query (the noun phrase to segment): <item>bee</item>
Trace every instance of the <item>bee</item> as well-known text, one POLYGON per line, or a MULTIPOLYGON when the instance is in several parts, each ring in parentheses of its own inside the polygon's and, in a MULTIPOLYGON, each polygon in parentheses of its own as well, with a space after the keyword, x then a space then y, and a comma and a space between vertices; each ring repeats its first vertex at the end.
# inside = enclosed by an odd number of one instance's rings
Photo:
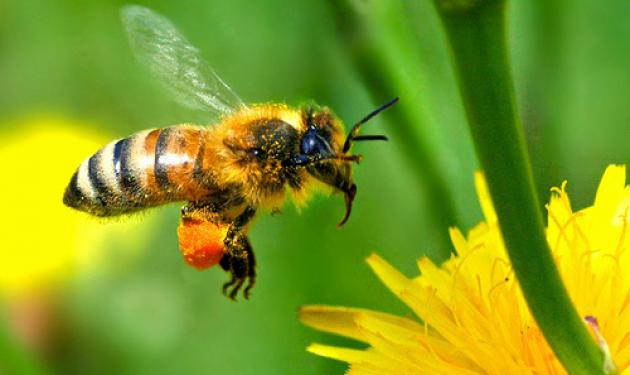
POLYGON ((110 143, 85 160, 73 175, 63 197, 64 205, 100 217, 118 216, 173 202, 187 202, 181 210, 181 221, 177 230, 180 248, 186 262, 201 270, 218 264, 232 276, 223 286, 223 293, 233 300, 244 285, 243 294, 248 299, 256 277, 254 253, 248 237, 248 226, 259 210, 278 210, 289 191, 297 202, 303 200, 316 184, 320 184, 344 195, 346 210, 339 227, 349 219, 357 188, 351 177, 351 164, 359 162, 361 155, 348 154, 354 141, 387 140, 384 135, 359 135, 360 127, 376 114, 394 104, 398 98, 386 103, 355 124, 345 138, 342 123, 328 108, 311 105, 295 108, 282 104, 246 105, 201 57, 198 49, 191 45, 169 20, 147 8, 133 5, 122 7, 121 17, 135 55, 180 103, 198 110, 203 110, 217 118, 213 125, 205 127, 188 124, 145 130, 110 143))

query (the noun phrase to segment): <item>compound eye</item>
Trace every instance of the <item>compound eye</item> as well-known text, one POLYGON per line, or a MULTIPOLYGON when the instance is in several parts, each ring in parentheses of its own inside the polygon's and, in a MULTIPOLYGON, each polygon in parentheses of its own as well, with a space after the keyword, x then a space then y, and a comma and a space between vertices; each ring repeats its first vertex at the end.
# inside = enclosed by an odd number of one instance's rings
POLYGON ((260 148, 252 148, 247 151, 248 155, 251 160, 259 160, 263 157, 264 153, 260 148))
POLYGON ((303 154, 311 155, 317 153, 321 148, 320 143, 315 134, 309 131, 303 138, 301 144, 301 150, 303 154))

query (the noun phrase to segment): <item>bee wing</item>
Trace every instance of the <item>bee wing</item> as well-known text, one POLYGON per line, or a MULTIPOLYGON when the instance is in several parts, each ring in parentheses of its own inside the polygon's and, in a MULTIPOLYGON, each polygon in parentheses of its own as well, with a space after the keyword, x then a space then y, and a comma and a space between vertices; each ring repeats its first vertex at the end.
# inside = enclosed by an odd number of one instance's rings
POLYGON ((148 67, 152 73, 173 96, 181 104, 194 109, 208 111, 217 114, 223 114, 230 113, 245 105, 235 92, 226 84, 202 58, 198 49, 192 45, 187 40, 168 19, 147 8, 136 5, 128 5, 121 8, 121 18, 133 51, 137 59, 148 67))

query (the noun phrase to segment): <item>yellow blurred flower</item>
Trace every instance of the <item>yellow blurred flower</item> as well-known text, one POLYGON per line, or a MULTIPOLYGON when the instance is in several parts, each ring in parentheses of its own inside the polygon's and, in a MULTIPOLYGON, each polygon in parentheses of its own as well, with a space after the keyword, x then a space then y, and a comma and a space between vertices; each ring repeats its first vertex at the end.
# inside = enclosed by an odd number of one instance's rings
MULTIPOLYGON (((308 306, 300 309, 300 318, 306 324, 315 328, 355 339, 368 344, 369 348, 361 350, 314 344, 308 348, 309 352, 350 363, 348 374, 565 374, 564 370, 546 342, 529 311, 514 275, 500 234, 495 213, 483 178, 479 173, 476 177, 477 190, 486 221, 473 228, 466 238, 458 229, 451 229, 450 235, 458 254, 439 267, 426 258, 418 260, 421 276, 409 279, 376 255, 372 255, 366 260, 383 283, 414 311, 420 321, 363 309, 326 306, 308 306)), ((547 237, 564 282, 580 315, 596 317, 599 323, 598 332, 602 335, 615 362, 624 374, 630 374, 630 279, 627 272, 630 268, 630 235, 627 228, 630 221, 630 187, 625 186, 625 166, 611 166, 604 172, 593 206, 573 212, 566 190, 566 181, 561 188, 554 188, 548 211, 547 237)))
POLYGON ((91 130, 89 124, 52 117, 43 117, 4 125, 3 138, 0 147, 0 162, 2 166, 3 182, 0 186, 0 196, 2 200, 3 213, 0 217, 0 295, 11 296, 48 290, 79 268, 92 269, 101 263, 103 243, 121 236, 139 238, 143 236, 127 236, 126 234, 135 232, 138 226, 132 222, 114 222, 106 225, 83 214, 65 207, 62 202, 63 193, 70 178, 83 159, 96 151, 110 139, 91 130))

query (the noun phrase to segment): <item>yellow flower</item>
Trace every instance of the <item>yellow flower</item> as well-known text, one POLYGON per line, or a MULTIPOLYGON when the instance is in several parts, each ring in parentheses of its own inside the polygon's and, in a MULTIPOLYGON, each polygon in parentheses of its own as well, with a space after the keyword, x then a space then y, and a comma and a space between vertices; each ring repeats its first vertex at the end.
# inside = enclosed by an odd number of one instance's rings
MULTIPOLYGON (((425 257, 417 262, 422 275, 409 279, 376 255, 372 255, 366 260, 382 282, 415 312, 419 321, 363 309, 326 306, 308 306, 300 309, 300 318, 306 324, 315 328, 355 339, 370 345, 364 350, 343 348, 314 344, 308 348, 309 352, 350 363, 349 374, 565 374, 564 370, 548 345, 529 311, 508 259, 488 191, 482 176, 476 174, 476 186, 486 221, 473 228, 466 237, 457 229, 450 229, 451 240, 458 253, 439 267, 425 257)), ((574 212, 566 192, 566 181, 561 188, 554 188, 548 211, 547 238, 566 287, 579 314, 596 318, 599 324, 598 329, 620 371, 630 375, 630 274, 622 271, 630 269, 630 232, 627 227, 630 220, 630 187, 625 186, 625 166, 609 166, 605 172, 591 207, 574 212)))
MULTIPOLYGON (((128 243, 129 234, 137 232, 138 225, 129 222, 104 224, 78 212, 65 207, 62 202, 63 193, 70 178, 83 159, 96 151, 109 140, 104 136, 90 130, 90 125, 79 122, 48 116, 6 124, 2 127, 16 130, 3 132, 0 150, 0 163, 2 167, 3 182, 0 186, 3 211, 0 217, 0 297, 15 297, 33 293, 38 294, 52 288, 79 269, 92 270, 103 262, 103 243, 114 241, 123 235, 128 243)), ((143 236, 130 236, 137 239, 143 236)))

